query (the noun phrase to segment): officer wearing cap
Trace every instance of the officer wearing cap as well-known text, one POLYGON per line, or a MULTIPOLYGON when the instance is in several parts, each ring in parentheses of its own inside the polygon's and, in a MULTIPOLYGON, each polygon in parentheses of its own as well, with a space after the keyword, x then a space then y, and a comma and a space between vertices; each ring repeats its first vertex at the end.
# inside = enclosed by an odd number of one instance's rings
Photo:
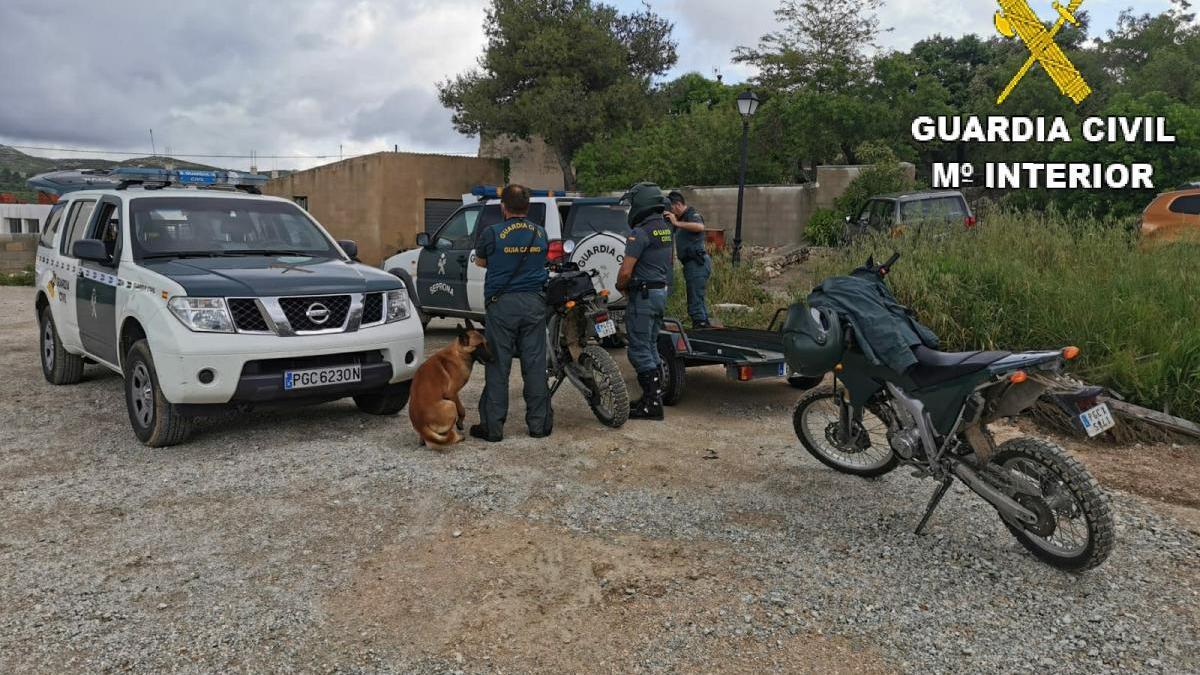
POLYGON ((509 378, 513 356, 520 358, 528 433, 535 438, 550 436, 553 418, 547 381, 547 311, 543 289, 548 277, 546 266, 549 238, 541 226, 527 219, 530 197, 528 189, 516 184, 505 187, 501 197, 501 210, 504 220, 481 232, 476 249, 476 264, 487 270, 484 282, 487 339, 494 358, 485 368, 485 385, 479 404, 480 422, 469 429, 471 436, 491 442, 501 441, 508 410, 509 378))
POLYGON ((672 231, 663 214, 669 204, 658 187, 651 183, 638 183, 627 192, 625 199, 630 205, 628 220, 631 230, 626 245, 625 255, 618 275, 617 286, 628 298, 625 320, 628 344, 628 357, 636 372, 643 397, 631 403, 630 419, 664 419, 662 400, 661 359, 657 349, 657 340, 662 324, 667 300, 668 284, 673 275, 672 231))
POLYGON ((710 328, 706 297, 707 284, 712 272, 712 261, 705 248, 705 228, 703 216, 695 209, 687 205, 685 198, 679 191, 671 191, 668 196, 671 205, 665 214, 665 219, 672 225, 677 257, 682 264, 686 289, 688 314, 694 328, 710 328))

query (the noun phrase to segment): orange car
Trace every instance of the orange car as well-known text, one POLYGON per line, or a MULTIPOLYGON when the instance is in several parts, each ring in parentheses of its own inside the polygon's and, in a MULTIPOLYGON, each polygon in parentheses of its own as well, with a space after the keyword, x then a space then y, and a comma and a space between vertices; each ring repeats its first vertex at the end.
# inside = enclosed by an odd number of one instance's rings
POLYGON ((1144 241, 1176 241, 1182 239, 1200 239, 1200 188, 1193 187, 1160 194, 1144 210, 1140 224, 1140 231, 1144 241))

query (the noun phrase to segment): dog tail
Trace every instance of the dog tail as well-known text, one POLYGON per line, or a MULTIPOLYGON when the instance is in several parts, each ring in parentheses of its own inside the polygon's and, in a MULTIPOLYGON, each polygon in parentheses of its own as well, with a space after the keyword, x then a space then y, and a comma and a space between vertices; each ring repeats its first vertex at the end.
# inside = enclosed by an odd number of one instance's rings
POLYGON ((420 435, 427 445, 434 446, 443 446, 449 444, 454 435, 452 427, 443 432, 439 432, 427 424, 420 435))

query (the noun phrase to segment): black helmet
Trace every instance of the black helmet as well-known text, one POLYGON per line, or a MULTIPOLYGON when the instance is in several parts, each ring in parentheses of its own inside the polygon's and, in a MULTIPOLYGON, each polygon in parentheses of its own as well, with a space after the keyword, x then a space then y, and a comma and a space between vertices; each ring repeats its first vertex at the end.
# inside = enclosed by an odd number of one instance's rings
POLYGON ((650 216, 664 211, 670 205, 661 190, 656 184, 648 182, 640 182, 631 187, 622 198, 621 202, 630 204, 628 216, 628 225, 633 226, 650 216))
POLYGON ((796 373, 810 377, 819 377, 832 370, 841 360, 846 347, 842 323, 836 312, 828 308, 813 308, 802 302, 789 306, 788 315, 783 327, 786 364, 796 373))

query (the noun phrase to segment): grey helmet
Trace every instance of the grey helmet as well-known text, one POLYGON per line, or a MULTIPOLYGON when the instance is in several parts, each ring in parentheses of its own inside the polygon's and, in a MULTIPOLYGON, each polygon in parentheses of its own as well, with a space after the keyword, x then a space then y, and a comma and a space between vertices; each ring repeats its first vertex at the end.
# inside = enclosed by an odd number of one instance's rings
POLYGON ((628 223, 631 227, 652 215, 664 212, 670 203, 656 184, 648 182, 642 182, 634 185, 626 192, 621 201, 629 204, 628 223))
POLYGON ((842 322, 834 310, 824 307, 811 307, 800 301, 790 306, 783 328, 785 355, 786 362, 793 372, 808 377, 820 377, 831 371, 841 360, 847 347, 842 322))

